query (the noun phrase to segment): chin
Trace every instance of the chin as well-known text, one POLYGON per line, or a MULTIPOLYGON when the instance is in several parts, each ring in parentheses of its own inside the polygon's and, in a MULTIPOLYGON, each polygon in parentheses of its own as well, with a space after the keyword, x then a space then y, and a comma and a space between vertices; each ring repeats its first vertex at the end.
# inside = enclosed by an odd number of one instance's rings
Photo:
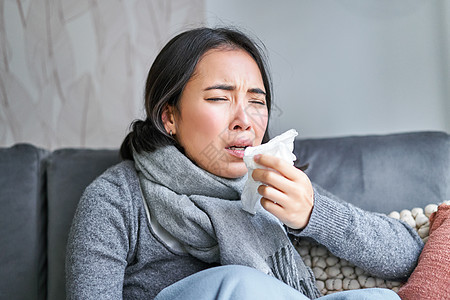
POLYGON ((238 164, 243 164, 237 166, 229 165, 226 167, 224 167, 220 173, 221 174, 214 174, 225 178, 233 179, 241 177, 245 175, 248 171, 243 162, 241 163, 238 164))

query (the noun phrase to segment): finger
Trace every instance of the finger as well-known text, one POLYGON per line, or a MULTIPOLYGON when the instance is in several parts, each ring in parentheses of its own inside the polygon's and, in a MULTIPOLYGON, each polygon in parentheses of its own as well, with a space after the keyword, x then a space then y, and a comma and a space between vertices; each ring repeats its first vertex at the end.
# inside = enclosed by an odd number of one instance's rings
POLYGON ((277 157, 268 155, 260 154, 262 155, 256 155, 254 158, 255 162, 263 166, 273 169, 277 171, 287 178, 291 180, 296 180, 299 176, 299 172, 303 172, 296 168, 291 164, 277 157))
POLYGON ((275 203, 281 206, 285 206, 285 205, 288 201, 288 199, 286 195, 282 192, 272 187, 263 185, 260 185, 257 190, 260 195, 264 198, 270 200, 275 203))
POLYGON ((267 185, 272 186, 279 190, 284 192, 288 189, 290 188, 291 182, 290 180, 285 177, 281 174, 272 170, 262 169, 255 169, 252 173, 252 178, 256 181, 263 183, 267 185))
POLYGON ((279 218, 282 214, 284 209, 283 208, 283 207, 269 199, 262 197, 260 201, 261 204, 264 209, 271 213, 276 217, 279 218))

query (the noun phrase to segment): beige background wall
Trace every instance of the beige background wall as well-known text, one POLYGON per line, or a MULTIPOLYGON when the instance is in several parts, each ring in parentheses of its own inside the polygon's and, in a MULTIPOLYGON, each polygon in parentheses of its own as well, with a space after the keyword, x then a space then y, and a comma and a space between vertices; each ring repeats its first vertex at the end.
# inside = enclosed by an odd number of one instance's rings
POLYGON ((203 21, 204 0, 49 0, 0 0, 0 146, 8 146, 18 142, 27 142, 50 149, 73 146, 82 147, 118 147, 124 136, 131 121, 142 116, 142 95, 146 74, 150 65, 160 48, 176 33, 185 28, 197 26, 203 21))

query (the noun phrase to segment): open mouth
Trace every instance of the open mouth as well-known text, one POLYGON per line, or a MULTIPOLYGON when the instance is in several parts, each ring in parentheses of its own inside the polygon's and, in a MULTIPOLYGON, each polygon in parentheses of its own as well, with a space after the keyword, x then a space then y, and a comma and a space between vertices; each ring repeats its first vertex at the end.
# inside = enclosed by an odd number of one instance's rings
POLYGON ((243 144, 239 144, 226 147, 227 152, 233 156, 240 158, 243 158, 244 156, 245 149, 250 146, 252 145, 247 143, 243 144))
POLYGON ((226 148, 232 150, 245 151, 245 149, 249 146, 231 146, 229 147, 226 148))

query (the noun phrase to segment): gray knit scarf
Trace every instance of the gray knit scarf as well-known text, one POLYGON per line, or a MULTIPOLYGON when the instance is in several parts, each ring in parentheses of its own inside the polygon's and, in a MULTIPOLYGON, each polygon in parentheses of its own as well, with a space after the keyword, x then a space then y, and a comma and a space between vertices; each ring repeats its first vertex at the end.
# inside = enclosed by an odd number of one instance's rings
POLYGON ((150 153, 146 152, 133 154, 143 195, 151 213, 159 224, 181 243, 186 251, 193 256, 207 263, 218 263, 222 265, 243 265, 255 268, 284 282, 310 298, 320 297, 311 269, 306 266, 290 241, 279 220, 261 208, 254 216, 241 209, 240 197, 246 178, 228 179, 216 176, 198 167, 174 146, 167 146, 150 153))

